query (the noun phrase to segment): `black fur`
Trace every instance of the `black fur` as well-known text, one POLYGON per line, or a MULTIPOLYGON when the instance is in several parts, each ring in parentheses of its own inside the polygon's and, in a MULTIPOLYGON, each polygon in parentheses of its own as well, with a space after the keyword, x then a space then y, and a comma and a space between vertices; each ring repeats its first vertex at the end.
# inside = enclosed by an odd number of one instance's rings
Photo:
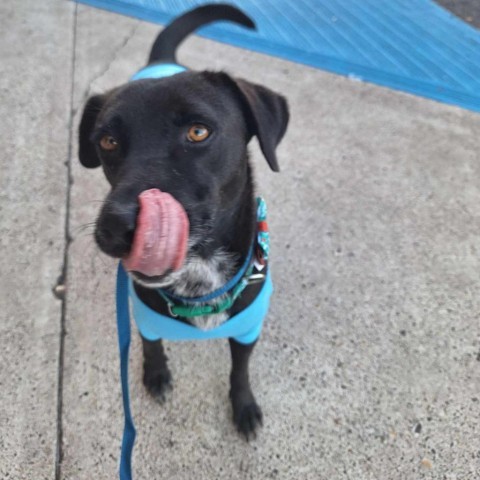
POLYGON ((253 21, 242 12, 233 6, 226 4, 218 4, 214 6, 210 5, 205 5, 188 12, 175 20, 164 29, 158 36, 152 47, 148 62, 150 64, 157 62, 166 62, 177 63, 176 56, 176 51, 185 38, 199 27, 218 20, 226 20, 237 23, 243 26, 251 29, 255 29, 255 25, 253 21))
MULTIPOLYGON (((101 165, 111 187, 97 220, 95 236, 98 247, 107 254, 119 258, 128 253, 131 247, 138 209, 138 196, 144 189, 157 188, 172 195, 185 207, 190 223, 190 238, 195 240, 188 250, 188 257, 208 259, 221 249, 234 263, 228 270, 235 273, 244 261, 255 234, 255 206, 252 173, 247 154, 247 145, 253 136, 257 136, 262 150, 272 170, 279 171, 275 149, 285 133, 288 121, 288 108, 284 98, 264 87, 220 73, 188 71, 171 77, 136 81, 89 99, 84 110, 79 133, 79 159, 85 167, 92 168, 101 165), (197 122, 207 126, 211 133, 208 139, 198 144, 189 142, 186 136, 189 127, 197 122), (119 147, 112 153, 102 151, 97 143, 104 134, 116 138, 119 147)), ((243 346, 230 339, 232 356, 231 397, 235 424, 248 438, 261 422, 262 415, 251 391, 248 379, 248 362, 253 346, 243 346)), ((199 8, 178 19, 159 36, 153 47, 150 61, 171 61, 175 59, 176 43, 201 24, 222 18, 231 19, 253 28, 253 23, 238 10, 222 5, 199 8)), ((144 383, 151 393, 161 400, 172 382, 161 342, 144 342, 144 383)), ((156 277, 142 279, 143 286, 136 284, 136 290, 144 302, 163 313, 158 297, 148 286, 163 279, 156 277)), ((261 285, 254 285, 247 290, 231 311, 231 315, 243 309, 253 300, 261 285)))

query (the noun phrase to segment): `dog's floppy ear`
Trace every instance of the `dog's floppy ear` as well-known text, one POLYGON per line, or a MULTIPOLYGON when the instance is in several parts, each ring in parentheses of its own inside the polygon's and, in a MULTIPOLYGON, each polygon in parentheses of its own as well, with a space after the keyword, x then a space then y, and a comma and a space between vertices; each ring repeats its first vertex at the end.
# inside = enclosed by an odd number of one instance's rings
POLYGON ((106 99, 106 95, 94 95, 88 100, 84 109, 79 128, 79 158, 82 165, 88 168, 94 168, 100 166, 100 160, 98 156, 94 145, 90 138, 98 115, 106 99))
POLYGON ((282 96, 262 86, 254 84, 241 79, 234 80, 242 98, 243 102, 246 107, 248 126, 252 135, 257 135, 261 149, 271 169, 276 172, 280 171, 275 151, 285 133, 288 124, 289 116, 289 112, 286 99, 282 96))

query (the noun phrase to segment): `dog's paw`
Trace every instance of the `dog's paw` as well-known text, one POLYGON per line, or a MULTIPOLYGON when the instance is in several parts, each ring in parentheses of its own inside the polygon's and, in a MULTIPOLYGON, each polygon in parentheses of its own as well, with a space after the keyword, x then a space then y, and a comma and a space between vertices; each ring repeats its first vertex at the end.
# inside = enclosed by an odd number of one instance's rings
POLYGON ((253 399, 252 402, 241 405, 237 405, 234 409, 234 422, 238 430, 246 439, 248 441, 256 438, 257 428, 263 425, 263 415, 261 409, 253 399))
POLYGON ((166 401, 166 396, 168 392, 172 390, 172 378, 171 374, 169 370, 161 370, 163 371, 151 372, 144 372, 143 382, 147 390, 153 397, 156 401, 162 404, 166 401))

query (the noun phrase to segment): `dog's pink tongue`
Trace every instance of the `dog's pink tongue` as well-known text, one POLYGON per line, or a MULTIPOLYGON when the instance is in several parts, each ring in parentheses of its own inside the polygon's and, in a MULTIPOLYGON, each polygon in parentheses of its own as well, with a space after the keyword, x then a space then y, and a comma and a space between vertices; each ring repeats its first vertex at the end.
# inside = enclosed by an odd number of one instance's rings
POLYGON ((142 192, 139 196, 140 208, 131 252, 123 260, 125 268, 130 271, 136 271, 148 276, 155 276, 164 274, 168 269, 175 270, 180 268, 185 260, 189 228, 189 223, 187 215, 182 205, 169 194, 156 189, 151 189, 142 192))

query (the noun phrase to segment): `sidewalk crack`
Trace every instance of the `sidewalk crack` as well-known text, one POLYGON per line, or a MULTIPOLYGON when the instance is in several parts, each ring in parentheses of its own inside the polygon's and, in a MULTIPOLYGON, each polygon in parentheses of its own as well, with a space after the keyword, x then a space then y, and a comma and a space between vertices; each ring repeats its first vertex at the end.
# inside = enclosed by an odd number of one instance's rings
POLYGON ((57 389, 57 434, 56 447, 55 470, 55 480, 61 480, 61 468, 63 457, 63 386, 64 362, 65 358, 64 349, 66 330, 66 313, 67 303, 65 287, 67 282, 68 270, 68 262, 69 248, 71 241, 69 232, 70 224, 70 213, 72 181, 71 160, 72 154, 74 110, 73 110, 76 58, 77 26, 77 4, 75 4, 73 19, 72 55, 71 72, 70 97, 70 103, 69 107, 70 113, 67 126, 67 135, 68 141, 66 165, 67 175, 66 200, 64 235, 64 242, 63 263, 57 287, 61 285, 64 291, 58 296, 61 300, 60 334, 58 360, 57 389))
MULTIPOLYGON (((92 89, 95 82, 96 82, 106 75, 117 60, 124 49, 136 34, 138 30, 142 23, 141 21, 138 21, 125 38, 122 42, 113 53, 111 59, 107 64, 102 71, 89 81, 84 93, 78 105, 78 109, 82 107, 87 99, 92 93, 92 89)), ((74 116, 77 112, 77 108, 73 110, 74 116)))

